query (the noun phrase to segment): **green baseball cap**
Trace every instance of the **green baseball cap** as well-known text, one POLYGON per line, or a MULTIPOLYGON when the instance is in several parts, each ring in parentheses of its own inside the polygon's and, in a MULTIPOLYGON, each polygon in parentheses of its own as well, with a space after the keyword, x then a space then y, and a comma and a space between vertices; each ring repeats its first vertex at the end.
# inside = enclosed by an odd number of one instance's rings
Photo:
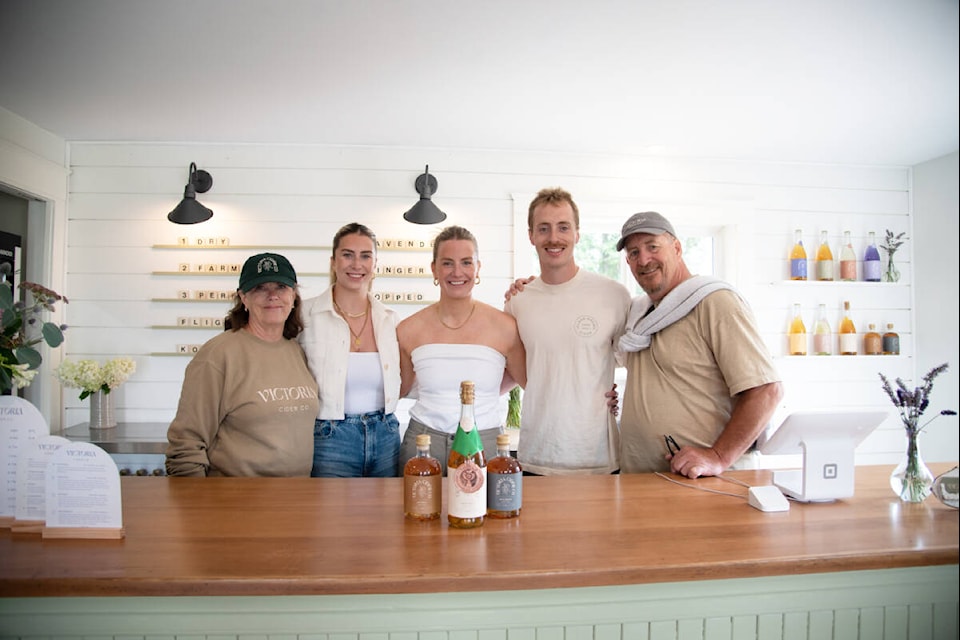
POLYGON ((262 283, 273 282, 295 287, 297 283, 296 272, 290 263, 284 256, 274 253, 262 253, 249 257, 243 265, 239 281, 239 289, 245 293, 262 283))

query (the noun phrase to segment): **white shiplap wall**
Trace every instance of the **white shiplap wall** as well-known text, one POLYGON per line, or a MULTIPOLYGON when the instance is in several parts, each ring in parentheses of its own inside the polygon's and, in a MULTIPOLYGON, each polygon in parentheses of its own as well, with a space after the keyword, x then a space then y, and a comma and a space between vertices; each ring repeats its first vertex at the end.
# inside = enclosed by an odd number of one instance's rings
MULTIPOLYGON (((911 231, 910 169, 525 153, 353 147, 72 143, 71 148, 65 290, 72 300, 65 312, 70 329, 64 356, 72 358, 132 355, 139 365, 135 377, 116 392, 119 417, 125 421, 168 421, 174 415, 187 358, 148 355, 172 350, 175 344, 204 342, 213 332, 153 328, 175 323, 177 316, 221 316, 227 305, 156 302, 152 298, 171 298, 180 289, 232 289, 236 279, 153 275, 158 271, 174 271, 180 262, 241 262, 256 250, 235 249, 207 252, 152 248, 157 244, 174 244, 178 237, 229 237, 232 244, 329 246, 334 231, 353 219, 373 227, 381 239, 430 239, 440 228, 407 224, 400 215, 417 199, 412 183, 427 162, 440 184, 433 200, 448 213, 448 223, 468 226, 478 237, 483 267, 476 297, 497 306, 514 274, 514 253, 531 251, 514 228, 515 213, 526 209, 527 202, 514 202, 512 194, 531 194, 546 186, 563 186, 574 194, 586 219, 594 208, 621 210, 622 218, 653 203, 669 218, 674 210, 705 219, 683 219, 684 223, 723 225, 732 237, 729 276, 748 297, 788 387, 783 412, 806 406, 891 407, 880 389, 877 372, 912 378, 913 306, 910 242, 897 255, 903 278, 899 285, 786 283, 793 228, 802 228, 811 258, 818 229, 828 229, 836 256, 842 231, 850 229, 859 255, 869 230, 911 231), (818 302, 826 302, 836 331, 842 300, 850 299, 858 330, 892 321, 900 334, 903 355, 895 357, 786 358, 784 335, 792 302, 800 302, 810 330, 818 302), (213 175, 213 188, 198 199, 216 212, 212 221, 190 227, 167 223, 166 214, 180 199, 191 160, 213 175)), ((857 452, 860 463, 895 461, 903 448, 902 430, 892 417, 857 452)), ((300 272, 327 272, 329 249, 284 251, 300 272)), ((379 289, 423 292, 431 301, 436 295, 430 279, 382 279, 376 282, 379 289)), ((65 427, 87 420, 87 404, 65 393, 65 427)), ((429 264, 428 254, 383 252, 380 264, 429 264)), ((326 276, 303 278, 303 297, 319 294, 327 285, 326 276)), ((418 307, 397 305, 403 317, 418 307)))

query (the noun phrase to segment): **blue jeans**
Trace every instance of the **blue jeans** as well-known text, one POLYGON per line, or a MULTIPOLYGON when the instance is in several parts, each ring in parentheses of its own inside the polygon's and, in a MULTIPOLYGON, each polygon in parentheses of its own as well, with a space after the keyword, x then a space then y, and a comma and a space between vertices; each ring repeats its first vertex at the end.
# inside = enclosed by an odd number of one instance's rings
POLYGON ((382 410, 363 414, 347 414, 343 420, 316 420, 314 432, 314 455, 311 477, 393 477, 397 475, 400 445, 399 422, 394 414, 386 414, 382 410))

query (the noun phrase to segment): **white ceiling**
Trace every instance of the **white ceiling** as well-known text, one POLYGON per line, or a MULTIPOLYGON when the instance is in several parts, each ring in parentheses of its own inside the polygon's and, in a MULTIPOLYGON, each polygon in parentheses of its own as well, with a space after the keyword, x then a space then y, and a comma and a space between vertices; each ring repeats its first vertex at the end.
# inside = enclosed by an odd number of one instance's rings
POLYGON ((0 105, 68 141, 172 141, 305 143, 559 151, 910 166, 958 150, 958 0, 275 0, 0 0, 0 105))

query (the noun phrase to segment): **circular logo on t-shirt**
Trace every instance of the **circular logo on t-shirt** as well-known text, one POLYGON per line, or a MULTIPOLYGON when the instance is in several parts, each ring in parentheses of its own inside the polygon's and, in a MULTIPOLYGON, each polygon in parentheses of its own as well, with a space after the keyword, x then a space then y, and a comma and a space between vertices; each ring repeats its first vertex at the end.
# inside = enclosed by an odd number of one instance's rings
POLYGON ((454 474, 454 481, 458 489, 464 493, 474 493, 480 490, 483 485, 483 475, 479 466, 471 460, 467 460, 461 466, 457 468, 454 474))
POLYGON ((588 337, 596 334, 599 328, 597 320, 593 316, 582 315, 577 318, 574 323, 574 330, 577 335, 583 337, 588 337))

